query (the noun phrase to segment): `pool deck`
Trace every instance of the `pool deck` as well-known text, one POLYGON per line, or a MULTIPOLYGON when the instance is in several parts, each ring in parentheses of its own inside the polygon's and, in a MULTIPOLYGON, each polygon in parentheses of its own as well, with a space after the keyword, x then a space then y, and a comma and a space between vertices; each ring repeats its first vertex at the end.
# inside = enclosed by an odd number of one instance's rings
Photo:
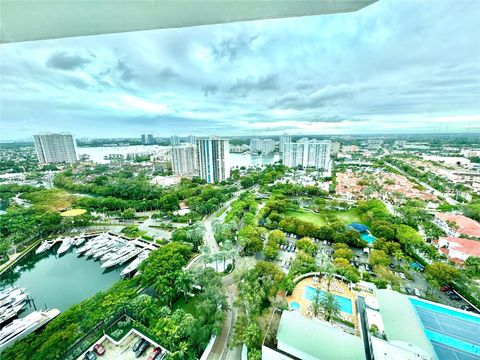
MULTIPOLYGON (((319 281, 315 282, 313 276, 302 280, 298 282, 292 294, 286 297, 288 303, 295 301, 300 304, 301 308, 300 310, 303 316, 311 318, 313 317, 313 313, 308 309, 313 302, 308 300, 304 297, 304 288, 308 286, 322 290, 327 291, 327 280, 321 277, 319 281)), ((348 285, 344 282, 337 279, 332 279, 329 292, 333 293, 335 295, 341 296, 350 299, 352 303, 352 315, 341 311, 341 317, 345 320, 352 322, 358 331, 358 320, 356 314, 357 313, 355 300, 357 293, 356 293, 349 289, 348 285)))

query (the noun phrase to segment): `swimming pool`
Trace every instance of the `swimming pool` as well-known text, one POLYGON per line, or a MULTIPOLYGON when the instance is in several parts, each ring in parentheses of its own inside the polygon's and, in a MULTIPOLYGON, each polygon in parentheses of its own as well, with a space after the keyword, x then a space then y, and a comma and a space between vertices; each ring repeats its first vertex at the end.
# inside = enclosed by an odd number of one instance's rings
POLYGON ((296 310, 300 310, 301 306, 298 302, 294 301, 292 301, 289 303, 290 309, 296 310))
POLYGON ((376 237, 366 232, 362 233, 361 232, 360 238, 370 244, 374 242, 376 239, 376 237))
MULTIPOLYGON (((352 306, 352 302, 351 299, 343 297, 338 295, 334 295, 335 299, 336 298, 339 303, 341 310, 342 311, 351 315, 353 314, 352 306)), ((304 298, 310 301, 313 301, 315 297, 317 291, 318 290, 310 286, 305 286, 304 291, 304 298)), ((319 290, 322 295, 326 293, 325 291, 319 290)))

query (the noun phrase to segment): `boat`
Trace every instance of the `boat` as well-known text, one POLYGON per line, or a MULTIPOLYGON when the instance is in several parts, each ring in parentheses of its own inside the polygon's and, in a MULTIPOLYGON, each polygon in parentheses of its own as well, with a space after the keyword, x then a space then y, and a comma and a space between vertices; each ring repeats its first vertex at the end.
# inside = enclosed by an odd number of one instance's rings
POLYGON ((0 303, 0 309, 4 308, 5 307, 14 307, 26 301, 28 297, 28 295, 22 292, 19 293, 14 295, 4 300, 0 303))
POLYGON ((99 259, 102 258, 105 254, 110 253, 114 253, 120 249, 123 245, 120 243, 115 241, 110 243, 106 246, 102 247, 96 251, 95 252, 93 255, 94 260, 95 259, 99 259))
POLYGON ((52 247, 53 243, 53 242, 51 243, 45 240, 40 245, 36 250, 35 253, 38 254, 39 254, 48 250, 52 247))
POLYGON ((15 320, 1 329, 0 333, 0 352, 18 340, 24 337, 38 329, 60 314, 59 309, 52 309, 47 311, 34 311, 23 318, 15 320))
POLYGON ((57 254, 61 255, 62 254, 68 251, 72 246, 75 240, 72 238, 65 238, 62 242, 62 243, 58 250, 57 249, 57 254))
POLYGON ((0 300, 2 300, 6 298, 11 295, 12 292, 19 290, 21 290, 16 287, 13 287, 5 289, 1 291, 0 292, 0 300))
POLYGON ((139 254, 137 258, 132 261, 129 265, 122 270, 121 275, 122 276, 126 276, 136 270, 143 261, 144 260, 149 257, 150 251, 146 250, 145 250, 139 254))
POLYGON ((75 245, 77 247, 82 245, 86 240, 86 238, 82 235, 80 235, 75 242, 74 246, 75 245))
POLYGON ((99 241, 90 248, 84 255, 87 256, 92 256, 99 250, 107 246, 109 246, 110 242, 110 240, 108 239, 104 239, 99 241))
POLYGON ((6 304, 10 302, 10 300, 22 294, 23 294, 23 290, 19 289, 16 289, 14 290, 7 295, 9 296, 7 296, 0 301, 0 307, 5 306, 2 304, 6 304))
POLYGON ((105 261, 101 266, 103 268, 108 268, 116 265, 120 265, 137 255, 141 252, 141 248, 137 250, 134 246, 123 247, 117 254, 116 252, 116 256, 112 256, 109 260, 105 261))
POLYGON ((4 308, 6 310, 2 310, 0 314, 0 324, 2 324, 16 316, 23 308, 25 304, 21 304, 14 307, 10 307, 4 308))
POLYGON ((80 257, 82 255, 86 252, 92 247, 104 238, 101 236, 97 236, 87 241, 85 245, 78 249, 76 250, 80 257))

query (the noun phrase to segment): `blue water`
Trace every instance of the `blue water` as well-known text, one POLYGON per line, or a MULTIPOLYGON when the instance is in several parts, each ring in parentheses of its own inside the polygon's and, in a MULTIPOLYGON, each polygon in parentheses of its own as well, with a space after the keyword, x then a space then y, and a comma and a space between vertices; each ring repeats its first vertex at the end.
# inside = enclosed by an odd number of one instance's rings
MULTIPOLYGON (((353 313, 352 306, 352 301, 348 298, 343 297, 338 295, 334 295, 334 296, 337 300, 339 303, 341 310, 342 311, 351 315, 353 313)), ((312 301, 314 300, 317 291, 318 290, 314 288, 309 286, 305 286, 304 291, 304 296, 307 300, 312 301)), ((321 294, 325 294, 325 291, 319 290, 321 294)))
POLYGON ((414 263, 413 261, 410 265, 411 268, 420 270, 424 270, 424 267, 420 264, 419 263, 414 261, 414 263))
POLYGON ((464 320, 478 324, 480 324, 480 317, 479 317, 458 311, 440 306, 427 302, 412 298, 409 298, 410 302, 416 307, 420 307, 429 310, 433 311, 454 317, 460 318, 464 320))
POLYGON ((294 301, 291 301, 289 304, 291 309, 298 310, 300 310, 301 306, 298 302, 294 301))
POLYGON ((374 242, 376 239, 377 238, 368 233, 364 232, 365 233, 361 233, 360 238, 370 244, 374 242))

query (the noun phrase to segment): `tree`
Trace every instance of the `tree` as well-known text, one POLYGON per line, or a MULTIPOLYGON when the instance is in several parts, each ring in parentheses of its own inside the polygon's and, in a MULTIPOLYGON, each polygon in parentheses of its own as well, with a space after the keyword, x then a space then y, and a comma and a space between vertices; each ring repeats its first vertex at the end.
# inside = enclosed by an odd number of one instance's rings
POLYGON ((261 251, 263 247, 263 243, 261 235, 259 228, 252 225, 247 225, 240 230, 238 234, 238 238, 239 244, 243 246, 246 254, 250 255, 255 253, 261 251))
POLYGON ((285 233, 282 231, 277 229, 272 231, 271 231, 268 237, 268 240, 275 241, 275 243, 279 244, 283 244, 286 243, 285 237, 285 233))
POLYGON ((301 238, 303 239, 298 240, 296 244, 298 249, 303 251, 308 254, 312 256, 318 251, 318 245, 313 242, 311 238, 307 237, 301 238))
POLYGON ((375 266, 379 265, 384 266, 388 266, 390 263, 390 259, 387 255, 383 250, 374 250, 376 249, 372 250, 370 256, 369 263, 371 266, 375 266))
POLYGON ((465 271, 469 276, 476 278, 480 277, 480 257, 477 257, 469 256, 464 263, 465 271))
POLYGON ((322 299, 323 297, 321 291, 318 289, 316 289, 315 295, 313 299, 313 301, 311 305, 312 312, 314 317, 316 317, 321 313, 322 307, 322 299))
POLYGON ((451 285, 457 281, 461 279, 461 274, 460 270, 448 264, 439 262, 434 262, 427 266, 425 272, 425 276, 428 281, 433 283, 437 283, 440 285, 451 285))
POLYGON ((353 252, 348 246, 348 245, 342 243, 338 243, 334 245, 334 252, 333 257, 334 259, 341 258, 345 259, 349 262, 353 257, 354 253, 353 252))
POLYGON ((129 209, 124 210, 121 214, 121 218, 125 220, 131 220, 135 219, 135 217, 136 213, 134 209, 129 208, 129 209))
POLYGON ((320 304, 323 310, 323 313, 326 321, 331 321, 332 318, 337 317, 339 316, 341 309, 339 302, 333 294, 329 292, 326 292, 321 300, 320 304))
POLYGON ((174 285, 176 289, 183 293, 184 298, 186 299, 187 295, 189 292, 192 286, 193 282, 193 276, 192 274, 188 272, 183 271, 178 273, 177 277, 176 277, 174 285))

